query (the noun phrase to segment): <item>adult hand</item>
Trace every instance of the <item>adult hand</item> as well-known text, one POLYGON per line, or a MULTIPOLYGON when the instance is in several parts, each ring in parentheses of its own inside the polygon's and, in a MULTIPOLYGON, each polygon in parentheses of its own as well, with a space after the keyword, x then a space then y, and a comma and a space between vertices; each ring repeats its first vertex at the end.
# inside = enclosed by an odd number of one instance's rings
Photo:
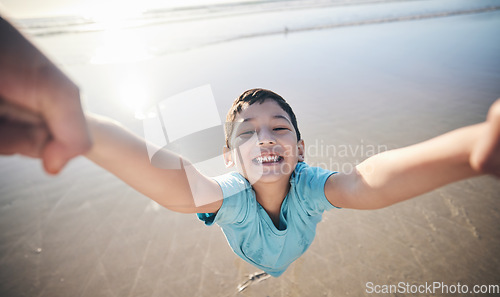
POLYGON ((49 173, 58 173, 70 159, 87 151, 91 145, 91 141, 81 106, 78 87, 56 66, 7 21, 0 17, 0 154, 12 154, 17 153, 34 157, 42 158, 45 170, 49 173))

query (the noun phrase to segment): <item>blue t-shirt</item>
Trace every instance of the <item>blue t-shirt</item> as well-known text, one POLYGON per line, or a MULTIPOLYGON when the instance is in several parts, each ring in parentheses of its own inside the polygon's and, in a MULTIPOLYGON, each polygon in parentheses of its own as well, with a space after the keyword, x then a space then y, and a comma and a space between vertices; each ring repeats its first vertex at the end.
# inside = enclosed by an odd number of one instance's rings
POLYGON ((257 202, 255 194, 250 184, 241 174, 233 172, 214 178, 221 187, 224 199, 221 207, 217 213, 199 213, 197 217, 208 225, 216 223, 221 227, 229 244, 235 253, 243 259, 273 276, 278 277, 286 270, 288 266, 305 252, 314 239, 317 223, 321 221, 322 213, 335 207, 327 199, 324 193, 324 185, 329 176, 335 173, 318 167, 311 167, 303 162, 299 162, 290 178, 290 189, 281 206, 279 229, 275 226, 264 208, 257 202))

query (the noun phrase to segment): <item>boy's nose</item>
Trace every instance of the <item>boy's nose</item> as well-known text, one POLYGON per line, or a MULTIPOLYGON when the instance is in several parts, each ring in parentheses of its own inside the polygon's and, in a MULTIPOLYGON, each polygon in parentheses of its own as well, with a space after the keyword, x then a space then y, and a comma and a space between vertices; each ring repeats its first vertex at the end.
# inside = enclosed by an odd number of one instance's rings
POLYGON ((257 134, 258 140, 258 145, 263 146, 261 145, 271 144, 275 144, 276 142, 272 134, 266 129, 262 129, 258 135, 257 134))

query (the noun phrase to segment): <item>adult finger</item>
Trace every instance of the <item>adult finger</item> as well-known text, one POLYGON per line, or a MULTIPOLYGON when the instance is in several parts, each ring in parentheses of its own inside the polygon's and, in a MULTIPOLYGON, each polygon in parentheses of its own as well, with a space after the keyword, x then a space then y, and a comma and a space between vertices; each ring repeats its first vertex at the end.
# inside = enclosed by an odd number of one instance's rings
POLYGON ((21 123, 29 124, 34 125, 41 125, 43 122, 43 118, 38 114, 26 108, 21 107, 15 104, 5 100, 0 97, 0 120, 5 121, 21 123))
POLYGON ((29 125, 20 123, 1 121, 0 124, 0 154, 8 155, 13 154, 20 154, 31 157, 40 158, 43 149, 50 136, 46 127, 42 125, 29 125))

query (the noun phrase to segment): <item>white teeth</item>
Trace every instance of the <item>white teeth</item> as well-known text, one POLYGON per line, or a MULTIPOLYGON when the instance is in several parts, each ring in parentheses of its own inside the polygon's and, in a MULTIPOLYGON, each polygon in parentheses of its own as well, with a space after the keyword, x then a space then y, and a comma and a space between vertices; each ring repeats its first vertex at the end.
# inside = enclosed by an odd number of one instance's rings
POLYGON ((265 162, 276 162, 278 161, 280 157, 275 155, 271 156, 260 156, 254 159, 261 164, 265 162))

